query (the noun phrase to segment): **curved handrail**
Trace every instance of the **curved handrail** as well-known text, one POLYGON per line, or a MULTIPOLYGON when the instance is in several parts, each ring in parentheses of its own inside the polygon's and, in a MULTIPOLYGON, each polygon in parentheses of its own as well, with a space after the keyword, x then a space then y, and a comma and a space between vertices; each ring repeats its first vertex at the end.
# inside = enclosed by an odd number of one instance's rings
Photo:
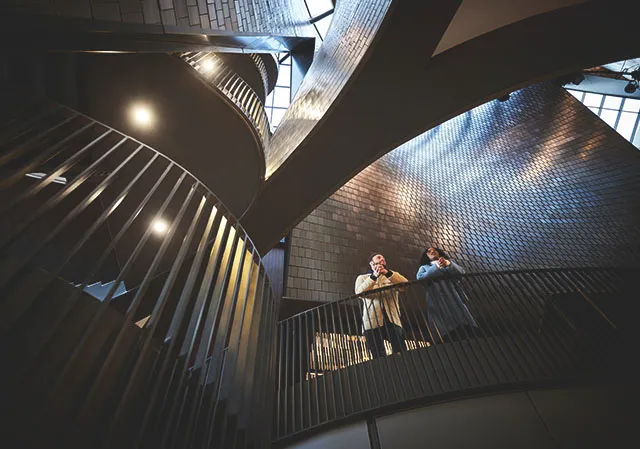
MULTIPOLYGON (((447 274, 446 277, 441 277, 435 280, 431 279, 415 280, 385 286, 374 290, 352 295, 335 300, 321 303, 314 308, 320 308, 363 297, 370 296, 372 291, 379 293, 391 290, 402 289, 415 285, 422 285, 449 280, 460 280, 466 278, 470 279, 489 275, 494 276, 516 274, 556 273, 572 271, 577 271, 594 272, 612 270, 610 267, 576 267, 574 268, 550 268, 522 269, 504 270, 485 272, 475 272, 462 274, 447 274)), ((280 320, 283 321, 301 315, 314 309, 312 308, 280 320)))
POLYGON ((282 439, 356 415, 412 401, 455 395, 460 396, 484 389, 506 388, 546 382, 558 382, 602 372, 620 341, 618 316, 611 316, 611 306, 623 297, 627 272, 618 268, 587 268, 513 270, 476 273, 396 284, 322 304, 278 322, 278 362, 277 413, 274 430, 277 439, 282 439))
POLYGON ((262 144, 264 149, 268 148, 271 135, 270 126, 263 102, 249 84, 224 63, 222 59, 214 53, 204 52, 187 52, 179 54, 179 57, 197 71, 198 75, 228 98, 250 122, 262 144))
POLYGON ((266 65, 263 59, 259 55, 255 53, 251 53, 249 56, 254 63, 256 67, 260 73, 264 88, 265 96, 267 96, 269 91, 269 77, 266 65))

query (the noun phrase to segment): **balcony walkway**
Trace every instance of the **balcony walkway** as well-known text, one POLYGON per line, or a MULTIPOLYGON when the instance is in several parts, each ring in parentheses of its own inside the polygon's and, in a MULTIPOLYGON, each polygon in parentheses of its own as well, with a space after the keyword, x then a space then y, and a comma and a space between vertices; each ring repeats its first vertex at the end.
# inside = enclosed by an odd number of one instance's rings
POLYGON ((550 269, 544 270, 472 274, 433 282, 416 281, 367 292, 314 308, 281 321, 279 327, 278 389, 274 432, 275 440, 283 440, 312 429, 370 413, 378 414, 416 404, 494 392, 601 379, 613 375, 616 379, 632 376, 627 355, 634 342, 633 320, 625 314, 631 300, 633 273, 610 269, 550 269), (406 350, 392 354, 393 336, 388 325, 381 327, 387 355, 373 359, 362 330, 363 307, 390 307, 396 296, 406 350), (478 326, 463 326, 452 332, 445 331, 459 323, 466 309, 478 326), (427 293, 430 297, 429 308, 424 298, 427 293))

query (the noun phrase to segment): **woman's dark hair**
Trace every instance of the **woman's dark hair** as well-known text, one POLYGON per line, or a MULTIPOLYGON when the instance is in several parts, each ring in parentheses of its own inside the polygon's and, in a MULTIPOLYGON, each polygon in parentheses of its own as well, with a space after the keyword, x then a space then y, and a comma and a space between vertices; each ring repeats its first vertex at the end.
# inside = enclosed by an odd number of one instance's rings
POLYGON ((439 248, 434 246, 430 246, 422 252, 419 263, 419 266, 430 264, 430 260, 427 255, 427 251, 429 248, 433 248, 439 253, 440 257, 444 257, 445 259, 449 260, 449 258, 448 254, 443 251, 443 250, 439 248))

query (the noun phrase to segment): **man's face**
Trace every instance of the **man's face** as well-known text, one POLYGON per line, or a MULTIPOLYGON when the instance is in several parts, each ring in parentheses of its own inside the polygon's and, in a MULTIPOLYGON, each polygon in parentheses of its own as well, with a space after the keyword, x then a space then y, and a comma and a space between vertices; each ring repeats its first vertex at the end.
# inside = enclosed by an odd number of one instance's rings
POLYGON ((370 264, 372 270, 375 270, 378 266, 382 265, 386 266, 386 261, 383 255, 379 254, 377 254, 371 259, 370 264))
POLYGON ((426 252, 427 255, 430 260, 432 261, 436 260, 440 258, 440 256, 438 252, 435 248, 428 248, 426 252))

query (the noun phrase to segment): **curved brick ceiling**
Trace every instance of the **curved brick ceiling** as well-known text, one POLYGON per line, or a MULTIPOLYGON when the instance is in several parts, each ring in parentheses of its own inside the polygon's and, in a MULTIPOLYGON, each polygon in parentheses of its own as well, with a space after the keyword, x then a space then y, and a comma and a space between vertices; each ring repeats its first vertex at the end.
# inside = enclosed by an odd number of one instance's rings
MULTIPOLYGON (((327 56, 314 62, 305 83, 315 87, 313 95, 298 95, 281 125, 267 156, 267 174, 271 175, 259 197, 242 221, 260 251, 266 251, 294 225, 355 174, 382 155, 423 132, 459 114, 500 95, 565 72, 635 56, 640 50, 634 38, 636 21, 630 8, 640 9, 640 4, 595 0, 580 3, 533 16, 485 33, 432 57, 457 11, 460 2, 398 1, 392 3, 375 37, 371 40, 368 48, 355 69, 349 68, 350 60, 335 58, 349 53, 332 52, 331 42, 342 44, 346 40, 330 38, 340 30, 340 11, 346 11, 339 2, 328 37, 321 50, 327 56), (345 68, 353 73, 346 82, 335 76, 344 89, 334 95, 329 72, 344 73, 345 68), (334 98, 328 107, 326 98, 334 98)), ((353 21, 349 26, 358 32, 365 25, 353 21)), ((375 10, 369 10, 367 20, 377 16, 375 10)), ((364 19, 365 15, 352 15, 351 19, 364 19)), ((357 51, 357 39, 349 43, 357 51)))

